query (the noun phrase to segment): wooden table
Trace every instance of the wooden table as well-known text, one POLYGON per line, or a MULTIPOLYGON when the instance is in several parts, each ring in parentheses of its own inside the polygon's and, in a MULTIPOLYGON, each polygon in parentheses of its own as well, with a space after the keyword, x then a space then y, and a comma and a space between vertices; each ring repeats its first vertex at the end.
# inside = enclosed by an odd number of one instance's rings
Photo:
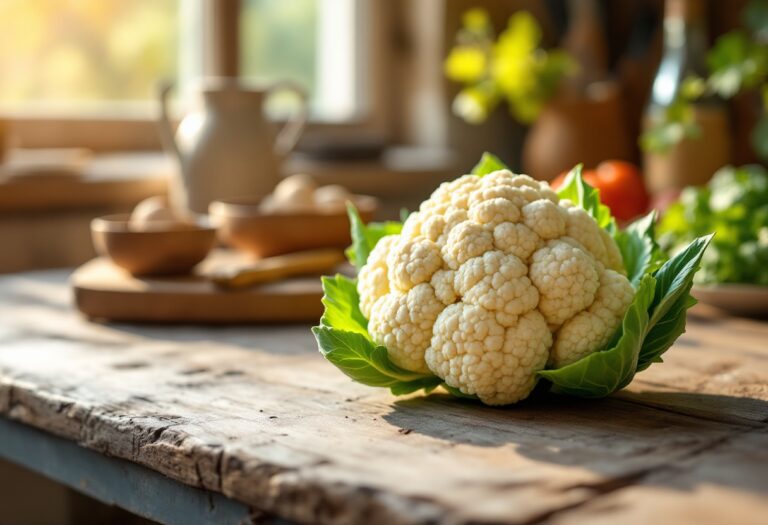
POLYGON ((600 401, 581 401, 555 397, 504 409, 487 408, 439 394, 396 400, 386 392, 353 384, 319 356, 306 326, 224 328, 105 325, 89 324, 72 311, 64 271, 16 275, 0 279, 0 415, 0 455, 103 500, 167 523, 232 523, 274 515, 291 521, 341 524, 480 523, 565 524, 768 523, 768 325, 750 320, 692 317, 688 332, 668 354, 665 362, 641 374, 626 392, 600 401))

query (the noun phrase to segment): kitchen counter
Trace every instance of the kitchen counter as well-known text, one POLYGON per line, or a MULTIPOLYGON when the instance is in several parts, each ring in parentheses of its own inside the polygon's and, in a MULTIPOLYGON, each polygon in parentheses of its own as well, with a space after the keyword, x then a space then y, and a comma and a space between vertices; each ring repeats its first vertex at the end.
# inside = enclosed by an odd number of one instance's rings
POLYGON ((600 401, 583 401, 553 396, 502 409, 485 407, 438 393, 395 399, 387 391, 354 384, 319 356, 307 326, 232 327, 103 325, 87 322, 72 309, 65 270, 9 275, 0 281, 0 456, 94 497, 165 523, 319 522, 328 524, 503 523, 605 524, 766 523, 768 501, 768 323, 701 314, 690 317, 688 331, 665 356, 665 361, 638 375, 628 390, 600 401))

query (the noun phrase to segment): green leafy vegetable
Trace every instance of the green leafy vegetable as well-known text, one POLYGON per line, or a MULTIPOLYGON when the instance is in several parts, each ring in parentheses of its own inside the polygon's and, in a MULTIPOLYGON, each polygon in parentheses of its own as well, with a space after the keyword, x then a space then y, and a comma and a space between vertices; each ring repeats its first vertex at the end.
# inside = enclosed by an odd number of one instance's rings
POLYGON ((471 172, 471 173, 482 177, 483 176, 496 171, 508 168, 499 158, 492 154, 487 152, 484 152, 479 162, 474 167, 471 172))
POLYGON ((345 252, 347 259, 359 269, 364 266, 371 252, 380 239, 388 235, 398 234, 402 229, 402 223, 394 221, 371 223, 367 225, 363 222, 355 206, 351 203, 347 203, 347 210, 351 228, 352 245, 345 252))
POLYGON ((560 198, 569 200, 589 213, 597 222, 599 226, 612 234, 616 231, 616 224, 615 220, 612 216, 609 208, 601 203, 599 196, 599 191, 585 182, 582 177, 583 164, 579 164, 572 169, 568 174, 557 192, 560 198))
POLYGON ((768 286, 768 171, 761 166, 753 165, 736 168, 728 166, 718 171, 706 186, 685 188, 679 201, 670 207, 658 225, 659 241, 663 248, 671 253, 677 251, 694 239, 713 231, 716 235, 702 260, 702 268, 696 277, 696 282, 703 284, 728 283, 747 283, 768 286))

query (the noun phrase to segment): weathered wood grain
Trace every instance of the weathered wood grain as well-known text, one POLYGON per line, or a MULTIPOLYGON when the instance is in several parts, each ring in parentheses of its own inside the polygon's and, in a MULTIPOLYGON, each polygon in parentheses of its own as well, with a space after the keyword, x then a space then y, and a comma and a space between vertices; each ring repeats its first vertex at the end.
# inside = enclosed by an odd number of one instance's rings
POLYGON ((487 408, 438 394, 396 400, 386 392, 354 384, 319 357, 306 326, 236 328, 104 326, 85 323, 71 309, 62 272, 16 276, 0 280, 0 414, 72 440, 88 448, 145 465, 183 483, 214 490, 258 508, 296 521, 340 524, 365 523, 589 523, 607 521, 683 523, 692 516, 700 523, 718 523, 728 505, 738 505, 745 516, 766 516, 768 468, 764 445, 768 428, 768 326, 750 321, 695 319, 666 360, 638 376, 627 392, 601 401, 582 401, 552 396, 505 409, 487 408))

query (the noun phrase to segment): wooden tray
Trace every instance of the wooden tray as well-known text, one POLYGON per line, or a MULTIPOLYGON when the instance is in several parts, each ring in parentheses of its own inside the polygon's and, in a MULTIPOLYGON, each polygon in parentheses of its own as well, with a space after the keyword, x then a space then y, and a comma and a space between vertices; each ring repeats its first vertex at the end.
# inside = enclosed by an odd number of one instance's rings
MULTIPOLYGON (((89 318, 113 321, 134 322, 224 324, 304 322, 317 322, 322 313, 322 291, 319 276, 300 277, 236 291, 219 290, 202 275, 171 277, 139 278, 132 276, 105 258, 96 258, 77 269, 71 277, 71 283, 77 308, 89 318)), ((208 259, 215 259, 223 257, 214 253, 208 259)))

